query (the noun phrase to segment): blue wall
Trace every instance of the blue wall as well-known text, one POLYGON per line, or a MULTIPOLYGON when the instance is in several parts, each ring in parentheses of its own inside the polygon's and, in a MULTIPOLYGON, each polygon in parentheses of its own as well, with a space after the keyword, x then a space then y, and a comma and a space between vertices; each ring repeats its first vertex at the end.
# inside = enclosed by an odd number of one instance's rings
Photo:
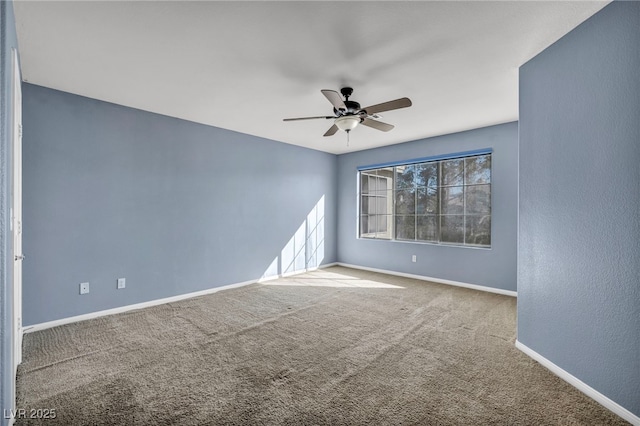
POLYGON ((517 194, 517 122, 473 130, 342 155, 338 159, 338 202, 339 206, 338 235, 338 259, 345 263, 485 286, 512 291, 516 290, 517 194), (357 239, 357 167, 375 164, 468 151, 483 148, 492 148, 492 249, 485 249, 417 243, 362 239, 357 239), (418 262, 412 264, 411 257, 415 253, 418 262))
POLYGON ((24 125, 24 250, 30 260, 24 264, 24 324, 28 325, 216 287, 336 261, 336 156, 329 154, 103 102, 24 83, 23 87, 24 125), (90 294, 79 296, 79 282, 90 281, 90 294), (116 290, 116 279, 126 277, 127 289, 116 290), (301 254, 294 263, 293 254, 301 254), (318 259, 312 256, 317 247, 318 259))
POLYGON ((640 2, 613 2, 525 65, 520 70, 520 177, 518 283, 518 337, 519 341, 635 414, 640 416, 640 167, 640 2))
MULTIPOLYGON (((13 123, 12 84, 12 48, 17 48, 17 42, 12 1, 0 1, 0 83, 1 87, 0 110, 0 402, 2 413, 12 408, 14 398, 11 379, 13 372, 11 366, 13 330, 12 323, 13 312, 12 305, 13 298, 12 283, 12 234, 10 228, 10 213, 12 174, 12 130, 13 123)), ((1 414, 0 425, 8 424, 8 420, 1 414)))

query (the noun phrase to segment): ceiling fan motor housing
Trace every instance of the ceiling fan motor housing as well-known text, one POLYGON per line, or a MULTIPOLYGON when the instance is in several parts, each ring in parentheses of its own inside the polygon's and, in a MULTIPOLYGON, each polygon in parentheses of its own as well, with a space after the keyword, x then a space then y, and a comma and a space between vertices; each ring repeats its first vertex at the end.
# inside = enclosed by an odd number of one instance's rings
POLYGON ((346 110, 338 109, 334 108, 334 112, 337 116, 348 115, 358 114, 360 112, 361 108, 360 104, 358 102, 346 100, 345 99, 344 103, 346 107, 346 110))

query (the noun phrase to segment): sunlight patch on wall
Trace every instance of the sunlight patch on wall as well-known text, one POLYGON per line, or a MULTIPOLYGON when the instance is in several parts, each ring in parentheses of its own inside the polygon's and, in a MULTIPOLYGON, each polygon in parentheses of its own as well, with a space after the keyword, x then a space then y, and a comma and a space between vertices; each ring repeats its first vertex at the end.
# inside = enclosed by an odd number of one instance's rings
POLYGON ((321 264, 324 259, 324 242, 325 238, 324 231, 325 207, 324 194, 311 210, 295 232, 284 246, 279 255, 274 258, 263 274, 262 280, 275 278, 317 268, 321 264))

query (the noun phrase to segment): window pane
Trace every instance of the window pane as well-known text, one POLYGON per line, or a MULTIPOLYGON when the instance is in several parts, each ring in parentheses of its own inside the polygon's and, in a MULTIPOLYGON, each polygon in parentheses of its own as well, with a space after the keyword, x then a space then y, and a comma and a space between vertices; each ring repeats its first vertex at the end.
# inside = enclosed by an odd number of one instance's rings
POLYGON ((392 215, 378 215, 376 218, 377 229, 376 238, 380 238, 389 239, 391 238, 391 221, 392 215))
POLYGON ((464 216, 460 215, 456 215, 454 216, 441 216, 441 241, 448 243, 464 243, 464 216))
POLYGON ((396 216, 396 239, 411 240, 415 239, 415 215, 404 215, 402 216, 396 216))
POLYGON ((430 162, 428 163, 423 163, 415 165, 416 174, 416 178, 415 178, 417 186, 427 186, 436 187, 438 184, 438 162, 430 162))
POLYGON ((463 214, 464 210, 463 187, 449 187, 441 189, 441 214, 463 214))
POLYGON ((387 178, 383 177, 377 177, 376 180, 376 192, 384 192, 388 189, 390 189, 389 186, 389 181, 387 178))
POLYGON ((392 185, 393 179, 393 167, 388 168, 376 169, 377 178, 377 182, 376 191, 382 191, 389 190, 393 189, 392 185))
POLYGON ((395 186, 397 189, 412 188, 414 187, 415 183, 414 184, 415 169, 414 165, 404 165, 402 166, 396 166, 396 179, 395 186))
POLYGON ((392 213, 391 209, 391 205, 390 200, 391 202, 392 191, 385 191, 383 192, 377 192, 375 197, 376 203, 375 202, 376 209, 375 214, 390 214, 392 213))
POLYGON ((369 197, 369 209, 368 214, 377 214, 377 196, 375 195, 373 195, 369 197))
POLYGON ((396 205, 395 210, 396 214, 415 214, 415 189, 410 189, 406 190, 397 190, 395 199, 396 205))
POLYGON ((437 196, 438 192, 436 188, 417 188, 417 199, 416 214, 438 214, 438 198, 437 196))
POLYGON ((391 180, 392 174, 389 170, 383 169, 376 170, 370 170, 365 172, 361 172, 361 193, 371 193, 376 191, 383 190, 391 189, 389 181, 391 180))
POLYGON ((417 216, 417 240, 426 241, 437 241, 438 239, 437 224, 438 216, 417 216))
POLYGON ((464 159, 456 159, 454 160, 441 161, 442 169, 442 185, 446 186, 455 185, 462 185, 463 183, 464 159))
POLYGON ((370 216, 366 215, 361 215, 360 218, 360 236, 363 237, 373 237, 372 231, 370 225, 371 221, 370 220, 370 216), (372 234, 370 235, 367 234, 372 234))
MULTIPOLYGON (((365 194, 369 193, 370 189, 370 177, 369 173, 361 172, 360 176, 360 180, 361 188, 360 186, 361 194, 365 194)), ((371 188, 372 191, 375 188, 371 188)))
POLYGON ((369 175, 368 177, 369 185, 368 183, 369 191, 370 193, 374 192, 377 190, 377 186, 378 178, 375 176, 369 175))
POLYGON ((491 207, 490 185, 486 184, 481 185, 475 185, 467 186, 465 189, 466 214, 486 214, 490 213, 491 207))
POLYGON ((488 214, 484 216, 467 216, 466 218, 465 243, 474 245, 491 246, 491 218, 488 214))
POLYGON ((385 230, 378 227, 378 215, 369 215, 369 231, 372 233, 381 232, 385 230))
POLYGON ((471 184, 490 183, 491 179, 491 155, 482 155, 480 156, 465 158, 465 174, 466 184, 471 184))
POLYGON ((361 198, 360 209, 360 213, 363 214, 368 214, 370 211, 370 196, 364 194, 361 198))

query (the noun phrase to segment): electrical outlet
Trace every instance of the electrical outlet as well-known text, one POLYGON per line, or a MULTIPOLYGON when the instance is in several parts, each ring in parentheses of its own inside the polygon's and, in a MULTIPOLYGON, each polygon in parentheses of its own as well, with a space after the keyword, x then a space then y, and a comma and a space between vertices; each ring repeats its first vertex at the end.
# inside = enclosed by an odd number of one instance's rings
POLYGON ((81 295, 86 294, 88 294, 90 290, 89 286, 89 282, 82 282, 84 283, 80 283, 80 293, 81 295))
POLYGON ((117 281, 117 289, 124 289, 126 286, 126 282, 125 278, 119 278, 117 281))
POLYGON ((413 263, 417 262, 417 257, 416 255, 412 255, 412 261, 413 263))

